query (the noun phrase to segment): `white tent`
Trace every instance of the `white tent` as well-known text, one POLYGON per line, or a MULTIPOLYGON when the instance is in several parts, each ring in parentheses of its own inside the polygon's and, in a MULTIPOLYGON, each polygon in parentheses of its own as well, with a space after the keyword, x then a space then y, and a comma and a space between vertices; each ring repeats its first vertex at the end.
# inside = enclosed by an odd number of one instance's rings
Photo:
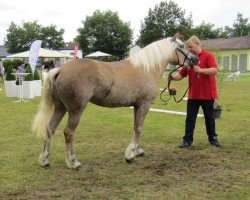
POLYGON ((92 53, 85 56, 86 57, 99 57, 112 56, 111 54, 106 53, 99 51, 92 53))
MULTIPOLYGON (((69 55, 56 51, 49 50, 42 48, 40 48, 38 57, 49 58, 71 58, 74 56, 69 55)), ((29 51, 24 51, 26 52, 20 52, 22 53, 13 54, 6 57, 10 58, 28 58, 29 56, 29 51)))

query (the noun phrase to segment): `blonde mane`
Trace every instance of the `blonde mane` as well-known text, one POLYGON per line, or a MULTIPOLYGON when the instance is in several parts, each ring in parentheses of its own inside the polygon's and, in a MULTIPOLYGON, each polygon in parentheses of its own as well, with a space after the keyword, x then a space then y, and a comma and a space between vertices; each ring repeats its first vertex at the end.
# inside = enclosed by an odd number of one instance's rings
POLYGON ((143 68, 148 71, 158 69, 164 64, 164 61, 170 60, 173 54, 173 47, 171 43, 170 38, 166 38, 152 43, 142 49, 128 58, 133 66, 133 67, 138 68, 143 68))

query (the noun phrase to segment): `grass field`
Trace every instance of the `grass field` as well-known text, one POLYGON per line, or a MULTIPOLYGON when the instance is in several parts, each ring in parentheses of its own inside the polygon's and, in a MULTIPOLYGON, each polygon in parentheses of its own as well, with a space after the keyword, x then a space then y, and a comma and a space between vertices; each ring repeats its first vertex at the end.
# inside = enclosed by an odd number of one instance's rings
MULTIPOLYGON (((132 199, 137 200, 150 199, 184 199, 195 200, 214 199, 239 200, 250 199, 250 136, 249 132, 250 120, 250 76, 242 76, 239 82, 224 82, 220 102, 223 106, 222 117, 216 121, 217 132, 222 148, 216 148, 210 145, 207 140, 203 118, 197 119, 193 146, 187 149, 177 148, 183 137, 185 117, 174 115, 150 112, 146 118, 141 139, 141 143, 146 153, 145 157, 136 158, 135 162, 130 165, 124 161, 124 152, 133 135, 133 110, 128 108, 117 108, 113 109, 100 107, 89 104, 82 118, 77 130, 74 142, 75 152, 78 160, 85 164, 77 171, 68 169, 65 162, 65 146, 62 131, 66 123, 67 116, 63 119, 53 139, 50 158, 50 168, 41 168, 38 164, 38 158, 43 146, 43 141, 36 139, 30 130, 31 122, 41 98, 36 98, 27 103, 13 103, 13 98, 6 98, 3 84, 0 80, 0 135, 0 199, 95 199, 132 199)), ((157 98, 151 108, 185 111, 185 101, 177 104, 172 101, 165 105, 157 98)), ((178 93, 183 93, 186 87, 186 81, 176 83, 178 93)), ((165 84, 162 79, 161 88, 165 84)))

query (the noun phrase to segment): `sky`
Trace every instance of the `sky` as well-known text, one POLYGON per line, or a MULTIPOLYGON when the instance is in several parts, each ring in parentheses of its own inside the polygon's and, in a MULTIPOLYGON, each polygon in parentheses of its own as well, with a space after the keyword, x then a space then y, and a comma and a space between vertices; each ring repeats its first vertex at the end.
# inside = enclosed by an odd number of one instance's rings
MULTIPOLYGON (((62 28, 65 30, 64 37, 64 42, 71 42, 78 34, 77 29, 83 26, 81 22, 85 20, 86 16, 91 16, 95 10, 105 11, 109 9, 114 12, 117 12, 120 18, 124 22, 130 22, 130 26, 133 31, 134 41, 138 38, 140 28, 142 23, 147 15, 150 8, 153 8, 163 0, 76 0, 72 1, 52 0, 44 0, 40 1, 32 0, 0 0, 0 11, 1 15, 0 20, 0 45, 4 45, 4 38, 6 38, 7 31, 12 21, 17 25, 22 25, 22 22, 31 22, 38 21, 38 24, 43 26, 56 25, 58 30, 62 28)), ((242 13, 244 18, 249 18, 249 24, 250 22, 250 1, 248 0, 201 0, 171 0, 174 2, 183 10, 186 12, 186 18, 191 14, 195 27, 203 22, 213 24, 217 27, 232 26, 237 17, 238 12, 242 13)))

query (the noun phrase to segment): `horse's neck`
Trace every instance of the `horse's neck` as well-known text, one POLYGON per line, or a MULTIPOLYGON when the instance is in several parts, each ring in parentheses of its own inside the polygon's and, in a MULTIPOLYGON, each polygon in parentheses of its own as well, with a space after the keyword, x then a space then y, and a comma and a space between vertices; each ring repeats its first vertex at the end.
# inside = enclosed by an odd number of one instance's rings
POLYGON ((162 66, 159 71, 160 75, 158 76, 160 76, 159 79, 161 79, 163 75, 166 70, 167 67, 170 62, 171 61, 165 60, 167 61, 164 61, 162 66))

